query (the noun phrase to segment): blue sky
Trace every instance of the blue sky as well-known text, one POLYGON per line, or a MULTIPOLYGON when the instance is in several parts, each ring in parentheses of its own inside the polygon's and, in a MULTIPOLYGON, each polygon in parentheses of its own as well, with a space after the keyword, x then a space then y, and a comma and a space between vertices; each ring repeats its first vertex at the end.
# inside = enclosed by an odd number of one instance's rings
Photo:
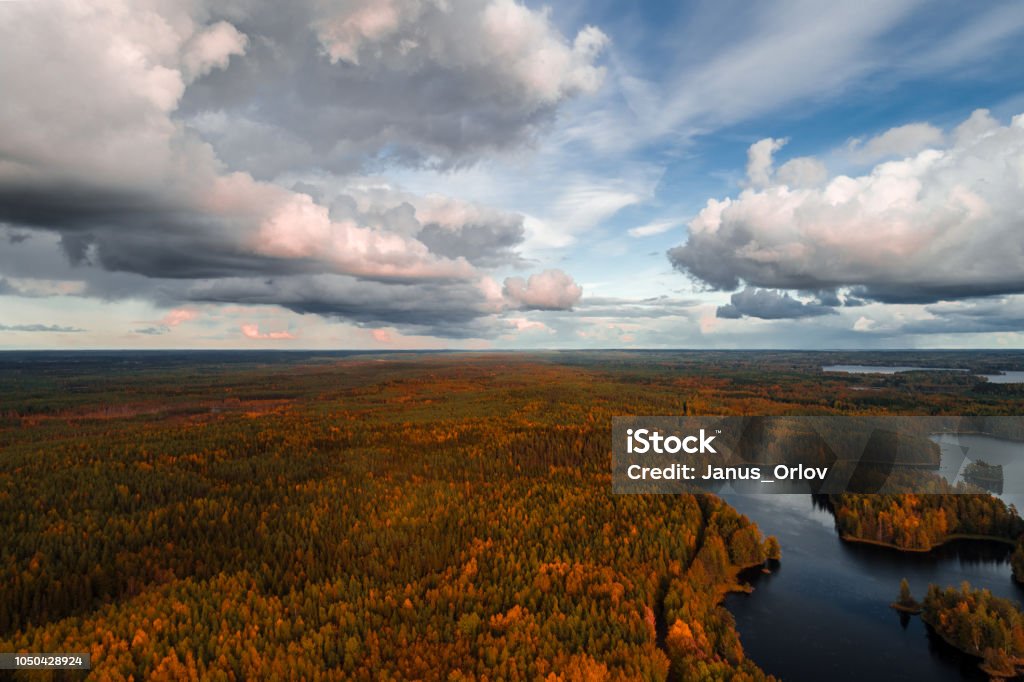
POLYGON ((0 4, 0 88, 19 104, 0 113, 0 348, 304 348, 781 347, 1024 347, 1024 116, 1024 7, 1017 3, 889 2, 653 3, 567 2, 548 7, 505 0, 356 0, 297 3, 287 16, 259 0, 219 3, 17 0, 0 4))

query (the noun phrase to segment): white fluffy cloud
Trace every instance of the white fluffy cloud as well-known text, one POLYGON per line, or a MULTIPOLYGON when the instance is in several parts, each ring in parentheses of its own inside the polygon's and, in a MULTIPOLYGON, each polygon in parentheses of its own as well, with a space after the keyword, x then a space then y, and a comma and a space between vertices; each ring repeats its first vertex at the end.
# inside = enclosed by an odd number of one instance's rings
POLYGON ((751 187, 761 188, 770 184, 773 171, 773 155, 787 143, 787 139, 764 138, 750 146, 747 153, 747 165, 746 169, 748 181, 751 187))
POLYGON ((1024 291, 1024 190, 1024 114, 1003 125, 981 109, 953 131, 950 143, 940 148, 927 149, 905 159, 881 163, 860 177, 837 176, 820 188, 791 188, 770 173, 770 151, 778 147, 776 141, 760 142, 751 154, 758 186, 744 190, 737 198, 714 199, 691 221, 689 242, 668 252, 677 268, 716 289, 734 290, 744 283, 761 288, 815 290, 853 287, 863 295, 882 301, 922 302, 1024 291))
POLYGON ((651 222, 641 226, 628 229, 629 236, 636 238, 648 237, 666 232, 680 225, 680 221, 676 220, 662 220, 651 222))
POLYGON ((237 30, 233 25, 225 21, 220 21, 205 28, 191 36, 184 47, 181 64, 183 76, 188 83, 217 69, 227 68, 232 55, 243 55, 249 39, 237 30))
POLYGON ((561 270, 551 269, 530 276, 525 280, 519 277, 507 278, 504 283, 503 293, 513 304, 525 309, 550 310, 571 309, 582 297, 582 288, 568 275, 561 270))
POLYGON ((941 146, 944 141, 944 135, 942 130, 926 123, 913 123, 890 129, 865 141, 859 139, 851 141, 849 148, 854 159, 860 162, 871 162, 891 157, 904 157, 912 155, 928 147, 941 146))
POLYGON ((372 64, 407 70, 421 69, 427 63, 474 76, 484 88, 515 86, 520 106, 531 108, 551 104, 578 93, 596 91, 604 78, 604 69, 593 62, 609 41, 604 33, 592 25, 582 29, 571 43, 551 24, 547 10, 534 11, 512 0, 359 0, 355 2, 322 4, 314 25, 323 48, 332 61, 367 67, 372 64))

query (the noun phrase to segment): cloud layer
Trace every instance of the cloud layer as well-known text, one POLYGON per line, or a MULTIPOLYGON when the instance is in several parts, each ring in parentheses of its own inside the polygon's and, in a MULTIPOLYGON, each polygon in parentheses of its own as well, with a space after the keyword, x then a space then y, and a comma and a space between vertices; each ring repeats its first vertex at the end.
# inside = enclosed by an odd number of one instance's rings
POLYGON ((835 309, 819 302, 805 302, 795 299, 789 293, 753 288, 746 288, 732 295, 730 304, 718 307, 716 312, 718 318, 737 319, 748 316, 764 319, 781 319, 807 317, 835 314, 835 309))
MULTIPOLYGON (((79 3, 0 3, 0 90, 13 106, 0 107, 0 221, 22 231, 7 230, 13 249, 34 229, 56 234, 67 260, 82 270, 140 275, 147 281, 130 293, 170 305, 190 301, 257 302, 368 323, 416 324, 442 335, 467 334, 472 321, 514 307, 568 307, 577 299, 554 291, 576 286, 566 274, 555 284, 549 272, 507 302, 492 286, 488 268, 525 265, 516 250, 525 238, 523 217, 446 197, 409 195, 383 180, 367 181, 362 171, 383 165, 468 163, 487 150, 527 143, 566 99, 597 90, 604 74, 596 61, 607 40, 597 28, 585 27, 571 40, 556 30, 548 15, 508 0, 298 2, 283 13, 275 3, 185 4, 153 0, 95 0, 79 3), (282 174, 298 168, 321 183, 284 182, 282 174)), ((82 274, 94 293, 102 276, 82 274)))
MULTIPOLYGON (((1024 114, 1003 125, 981 109, 953 130, 947 144, 924 149, 898 160, 884 162, 855 177, 839 175, 817 187, 792 187, 775 171, 769 155, 780 147, 778 140, 764 140, 751 147, 750 186, 735 198, 711 199, 689 225, 689 241, 668 253, 672 265, 715 290, 734 290, 741 286, 790 290, 833 290, 853 286, 858 295, 879 301, 923 303, 1024 291, 1024 114)), ((880 136, 874 154, 889 149, 894 153, 942 139, 929 130, 907 127, 880 136)))

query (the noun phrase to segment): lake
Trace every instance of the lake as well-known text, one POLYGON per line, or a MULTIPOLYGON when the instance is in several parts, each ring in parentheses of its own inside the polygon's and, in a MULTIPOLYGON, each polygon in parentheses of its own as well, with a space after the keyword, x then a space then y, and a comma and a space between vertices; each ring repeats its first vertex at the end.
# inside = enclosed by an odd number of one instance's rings
MULTIPOLYGON (((949 371, 966 372, 970 370, 959 368, 924 367, 908 366, 888 366, 854 365, 837 364, 837 365, 822 366, 822 372, 857 374, 871 374, 888 375, 905 372, 920 371, 949 371)), ((1007 371, 999 374, 986 374, 978 375, 987 379, 989 383, 1000 384, 1009 384, 1024 383, 1024 371, 1007 371)))
POLYGON ((990 374, 982 375, 987 379, 989 383, 1002 384, 1024 383, 1024 371, 1007 371, 1000 374, 990 374))
POLYGON ((1008 559, 1011 547, 995 543, 962 541, 948 544, 927 554, 897 552, 891 549, 843 542, 837 537, 831 513, 808 495, 728 495, 726 501, 755 521, 764 533, 778 536, 783 552, 781 565, 768 576, 755 571, 744 574, 756 590, 751 594, 731 594, 724 604, 734 614, 746 654, 766 671, 788 682, 827 680, 857 682, 864 680, 942 680, 987 679, 976 667, 976 660, 960 653, 929 633, 919 617, 903 617, 888 606, 897 596, 901 578, 908 578, 914 597, 923 600, 928 584, 959 585, 963 580, 1019 602, 1024 598, 1024 590, 1013 583, 1008 559))
POLYGON ((934 434, 931 439, 939 444, 941 456, 939 474, 952 483, 963 481, 962 472, 964 463, 969 460, 982 460, 988 464, 1002 466, 1003 482, 1002 491, 992 493, 1008 504, 1015 504, 1018 510, 1024 510, 1024 443, 975 434, 934 434))
POLYGON ((849 365, 840 364, 836 365, 822 366, 822 372, 830 372, 856 374, 883 374, 887 375, 904 372, 919 371, 969 371, 965 369, 909 366, 881 366, 859 365, 849 365))

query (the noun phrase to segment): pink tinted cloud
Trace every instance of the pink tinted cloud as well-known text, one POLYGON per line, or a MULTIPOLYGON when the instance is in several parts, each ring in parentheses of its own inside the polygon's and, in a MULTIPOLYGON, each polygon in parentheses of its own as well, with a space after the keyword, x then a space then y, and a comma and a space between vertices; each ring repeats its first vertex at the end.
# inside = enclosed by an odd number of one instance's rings
POLYGON ((383 329, 374 329, 370 332, 374 340, 380 343, 386 343, 384 344, 392 343, 394 339, 390 332, 383 329))
POLYGON ((511 277, 504 280, 503 295, 512 303, 522 309, 555 310, 571 310, 574 304, 578 303, 582 295, 582 288, 566 273, 558 269, 549 269, 531 276, 525 280, 520 277, 511 277))
POLYGON ((248 338, 262 340, 291 340, 297 337, 290 332, 286 331, 266 332, 260 332, 258 324, 242 324, 241 329, 242 333, 248 338))
POLYGON ((193 320, 199 316, 196 310, 184 308, 178 308, 172 310, 162 318, 161 323, 168 327, 175 327, 185 322, 193 320))

